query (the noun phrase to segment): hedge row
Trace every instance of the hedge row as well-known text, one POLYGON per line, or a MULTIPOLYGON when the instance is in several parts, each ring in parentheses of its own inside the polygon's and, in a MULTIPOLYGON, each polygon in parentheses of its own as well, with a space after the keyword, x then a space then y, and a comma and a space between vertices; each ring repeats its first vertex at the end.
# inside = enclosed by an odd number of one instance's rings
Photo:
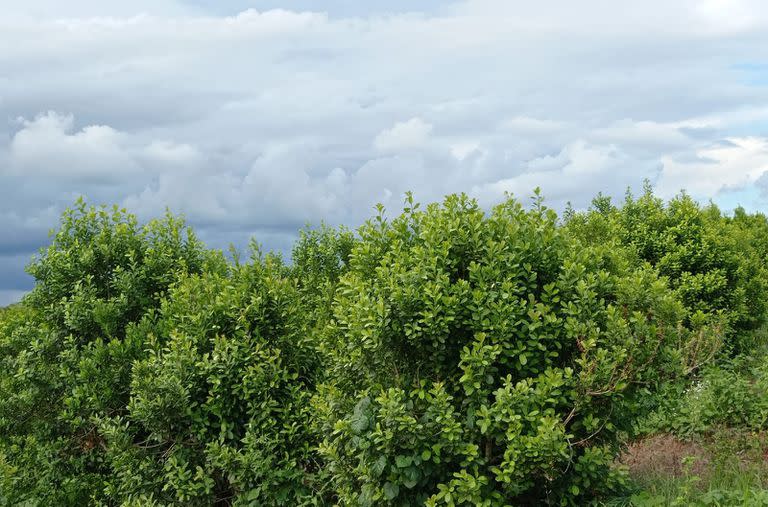
POLYGON ((38 282, 23 303, 0 313, 0 505, 503 505, 578 505, 622 487, 625 479, 613 460, 655 391, 666 382, 689 378, 702 367, 730 354, 748 351, 765 316, 768 223, 764 216, 738 210, 728 217, 683 195, 665 203, 648 191, 637 200, 630 196, 618 207, 600 195, 588 211, 557 216, 537 195, 527 208, 512 198, 487 212, 462 194, 421 209, 408 195, 403 213, 389 221, 382 210, 355 232, 329 228, 302 231, 289 263, 254 246, 247 261, 204 248, 183 221, 170 215, 142 226, 125 210, 89 207, 82 201, 63 215, 59 230, 27 269, 38 282))

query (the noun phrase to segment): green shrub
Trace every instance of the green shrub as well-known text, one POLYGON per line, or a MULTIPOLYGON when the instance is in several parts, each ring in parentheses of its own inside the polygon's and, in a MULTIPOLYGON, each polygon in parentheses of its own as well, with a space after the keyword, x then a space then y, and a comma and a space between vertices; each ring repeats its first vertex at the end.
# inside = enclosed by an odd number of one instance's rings
POLYGON ((207 265, 224 261, 207 253, 181 221, 170 216, 140 227, 134 217, 119 209, 92 208, 80 201, 75 208, 66 212, 52 243, 27 269, 36 278, 36 286, 0 332, 1 367, 0 372, 0 451, 3 465, 0 497, 3 503, 14 504, 25 501, 50 505, 75 505, 91 502, 101 497, 104 480, 111 472, 105 458, 103 436, 98 432, 97 417, 126 413, 132 363, 144 354, 144 337, 127 332, 145 314, 158 306, 166 289, 184 273, 203 271, 207 265))
POLYGON ((0 311, 0 505, 436 505, 581 504, 624 486, 625 477, 611 465, 622 443, 638 426, 638 417, 660 407, 641 424, 692 435, 727 424, 757 431, 765 427, 767 375, 759 361, 709 364, 721 348, 753 352, 767 339, 754 328, 764 321, 768 221, 738 209, 731 218, 682 196, 666 204, 648 194, 617 209, 600 195, 590 212, 567 214, 565 227, 537 196, 529 210, 511 199, 486 213, 465 196, 451 196, 422 210, 409 197, 403 214, 389 222, 382 211, 357 232, 325 227, 301 232, 289 264, 256 248, 247 263, 205 248, 181 220, 170 215, 142 226, 125 210, 87 207, 82 201, 65 213, 52 242, 28 267, 37 284, 22 304, 0 311), (700 378, 699 387, 686 391, 688 378, 700 378))
POLYGON ((654 384, 665 361, 676 356, 677 346, 690 340, 690 333, 679 324, 687 317, 683 307, 650 267, 632 268, 620 249, 579 244, 558 227, 556 213, 543 207, 537 198, 530 212, 511 199, 487 215, 465 196, 452 196, 421 211, 410 201, 403 215, 388 223, 381 214, 362 228, 334 302, 334 315, 324 340, 328 377, 315 400, 323 442, 321 449, 342 505, 490 505, 555 503, 574 504, 614 487, 621 479, 610 471, 618 434, 632 422, 632 407, 645 386, 654 384))
POLYGON ((46 321, 61 334, 73 334, 80 344, 99 338, 122 338, 129 323, 138 321, 147 309, 156 307, 165 290, 177 279, 179 273, 201 272, 212 258, 182 221, 169 214, 162 220, 153 221, 143 227, 139 225, 135 217, 116 207, 112 209, 89 207, 81 199, 74 208, 66 211, 50 246, 28 266, 27 270, 36 280, 35 289, 26 297, 26 304, 39 310, 46 321))
POLYGON ((130 385, 131 398, 126 416, 102 421, 114 474, 108 486, 109 496, 117 500, 151 494, 153 499, 167 503, 208 505, 221 502, 248 505, 295 505, 321 497, 312 478, 316 471, 315 440, 306 421, 310 420, 309 403, 319 365, 301 295, 282 263, 275 257, 255 258, 251 263, 233 268, 231 273, 208 273, 186 277, 176 284, 156 316, 135 327, 135 332, 147 336, 148 357, 134 363, 130 385))
POLYGON ((314 326, 313 334, 320 332, 327 323, 331 313, 331 305, 339 279, 347 268, 351 251, 355 243, 355 235, 344 227, 334 229, 324 225, 319 228, 302 230, 292 251, 290 271, 290 276, 296 281, 302 304, 306 311, 312 313, 308 318, 314 326))
POLYGON ((686 385, 671 385, 668 392, 661 393, 660 406, 649 415, 639 421, 642 433, 670 432, 685 438, 691 438, 710 433, 722 427, 738 428, 755 431, 768 430, 768 364, 766 354, 762 353, 754 356, 741 356, 731 361, 706 367, 693 383, 686 385))
POLYGON ((249 263, 228 263, 220 252, 206 250, 180 220, 170 215, 141 227, 125 210, 87 207, 83 201, 66 213, 50 247, 28 267, 38 283, 23 305, 3 311, 0 320, 0 504, 84 505, 94 503, 136 505, 204 505, 215 504, 264 505, 322 504, 327 495, 316 450, 319 439, 313 432, 309 401, 323 372, 316 337, 330 317, 330 301, 354 240, 350 232, 325 228, 304 231, 295 247, 293 264, 287 267, 278 256, 261 254, 255 246, 249 263))
MULTIPOLYGON (((765 320, 768 287, 764 264, 766 228, 764 217, 737 212, 734 218, 724 217, 713 203, 703 207, 684 193, 666 203, 653 195, 648 185, 643 195, 636 200, 629 194, 621 207, 613 206, 608 198, 599 195, 588 212, 570 214, 567 220, 567 227, 574 236, 588 243, 598 245, 613 244, 629 247, 636 257, 636 263, 648 262, 659 270, 692 314, 722 315, 727 325, 727 349, 734 353, 748 350, 751 345, 740 342, 751 339, 750 332, 760 327, 765 320)), ((709 354, 704 353, 698 365, 708 362, 709 354)))

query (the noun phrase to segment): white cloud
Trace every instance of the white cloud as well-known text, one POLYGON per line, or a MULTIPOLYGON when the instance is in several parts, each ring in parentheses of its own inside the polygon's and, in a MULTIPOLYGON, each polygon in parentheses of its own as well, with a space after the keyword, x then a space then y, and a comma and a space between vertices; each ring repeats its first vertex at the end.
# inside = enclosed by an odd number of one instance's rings
POLYGON ((179 144, 167 141, 154 141, 143 149, 144 158, 151 161, 163 162, 172 165, 176 165, 190 167, 198 167, 202 162, 202 156, 197 148, 188 144, 179 144))
POLYGON ((662 157, 663 169, 657 187, 661 195, 670 196, 684 189, 694 196, 702 198, 708 198, 717 195, 720 191, 737 189, 756 182, 768 169, 768 139, 755 137, 731 137, 716 145, 701 149, 696 152, 697 158, 693 160, 677 160, 666 156, 662 157))
POLYGON ((398 122, 392 128, 384 130, 377 135, 374 141, 375 148, 383 152, 395 152, 404 150, 421 148, 425 146, 428 140, 433 128, 432 124, 427 123, 420 118, 415 117, 403 122, 398 122))
POLYGON ((160 139, 146 143, 132 135, 119 131, 107 125, 88 125, 76 130, 74 116, 50 111, 31 120, 21 118, 17 121, 22 127, 11 138, 6 155, 5 174, 9 176, 31 180, 39 178, 62 185, 58 188, 86 187, 93 185, 122 185, 124 190, 131 190, 131 186, 125 186, 130 180, 148 178, 162 170, 175 167, 188 169, 201 166, 204 157, 195 146, 160 139))
POLYGON ((538 186, 554 206, 563 206, 566 201, 577 199, 577 204, 585 204, 584 198, 578 196, 593 196, 598 190, 611 195, 620 194, 628 185, 637 187, 640 179, 653 176, 655 169, 653 164, 642 165, 614 146, 591 146, 581 139, 568 145, 556 155, 539 157, 528 162, 526 171, 516 176, 473 187, 472 194, 482 202, 490 204, 499 201, 507 193, 513 194, 519 198, 525 198, 538 186), (632 167, 636 176, 641 176, 638 180, 628 180, 622 176, 632 167))
POLYGON ((567 127, 563 122, 520 116, 516 116, 502 121, 501 126, 502 128, 518 135, 543 134, 549 134, 561 131, 567 127))
POLYGON ((715 32, 729 34, 758 29, 766 22, 765 6, 758 2, 751 0, 705 0, 696 3, 695 12, 706 25, 715 32))
POLYGON ((681 150, 691 147, 692 141, 682 128, 673 124, 650 121, 635 121, 628 119, 622 119, 605 126, 594 129, 590 136, 592 140, 597 142, 641 149, 657 153, 661 151, 666 152, 681 150))
POLYGON ((9 148, 10 156, 9 170, 24 177, 53 177, 62 180, 83 180, 99 183, 114 181, 121 173, 135 171, 139 168, 125 152, 122 146, 123 140, 119 132, 109 126, 99 125, 87 126, 78 131, 74 131, 74 118, 70 115, 64 116, 51 111, 32 120, 19 120, 24 127, 12 137, 9 148))
MULTIPOLYGON (((486 0, 449 1, 429 13, 396 13, 346 17, 333 13, 272 10, 217 16, 202 1, 115 2, 30 0, 9 6, 0 22, 0 106, 8 121, 0 124, 0 227, 11 232, 0 239, 0 251, 26 252, 45 241, 44 233, 64 206, 82 193, 94 202, 123 203, 147 218, 170 208, 183 213, 219 246, 252 232, 283 249, 295 228, 307 221, 356 224, 369 215, 375 201, 397 210, 407 189, 423 201, 439 199, 447 192, 470 191, 488 205, 510 191, 524 198, 537 185, 556 207, 568 200, 584 206, 597 191, 616 195, 650 177, 666 195, 684 186, 701 198, 717 197, 722 191, 755 184, 765 166, 768 87, 738 65, 768 61, 768 12, 758 0, 623 3, 592 0, 577 3, 555 0, 527 3, 486 0)), ((392 12, 391 3, 368 10, 392 12)))
POLYGON ((470 155, 474 153, 478 153, 480 149, 480 145, 478 143, 470 141, 464 141, 455 143, 450 146, 450 151, 457 159, 462 160, 466 158, 470 155))

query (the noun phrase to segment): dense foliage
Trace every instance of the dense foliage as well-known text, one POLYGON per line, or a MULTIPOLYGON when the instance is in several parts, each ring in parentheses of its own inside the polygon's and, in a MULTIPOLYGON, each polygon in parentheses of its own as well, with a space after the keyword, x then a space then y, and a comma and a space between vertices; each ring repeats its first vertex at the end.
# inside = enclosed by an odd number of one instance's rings
POLYGON ((766 221, 763 215, 749 215, 738 209, 733 218, 724 217, 715 205, 702 206, 687 195, 683 193, 666 203, 654 195, 647 185, 644 194, 636 200, 629 194, 621 207, 613 206, 608 198, 600 196, 594 200, 591 209, 584 213, 572 214, 568 217, 568 228, 585 243, 601 245, 612 244, 626 248, 641 262, 647 262, 655 267, 689 310, 705 315, 722 317, 726 326, 727 349, 737 354, 750 345, 741 343, 750 339, 750 333, 762 325, 766 314, 766 273, 765 269, 766 249, 766 221))
POLYGON ((617 253, 602 247, 582 247, 559 228, 555 214, 537 202, 529 212, 513 200, 499 206, 488 216, 466 197, 450 196, 442 206, 432 205, 422 212, 410 208, 390 224, 380 218, 364 226, 334 303, 334 318, 327 332, 329 379, 321 391, 318 405, 325 435, 322 449, 343 504, 370 505, 387 501, 395 505, 446 504, 571 503, 611 486, 610 466, 618 431, 629 422, 630 407, 642 384, 652 384, 657 370, 676 345, 688 339, 685 310, 650 267, 633 268, 617 253))
POLYGON ((140 227, 134 217, 116 208, 111 210, 89 208, 80 201, 75 209, 65 212, 60 227, 51 244, 28 268, 38 283, 24 305, 5 327, 0 344, 3 376, 0 380, 0 436, 5 484, 14 492, 9 501, 28 499, 51 505, 84 503, 98 495, 110 464, 105 460, 103 440, 97 430, 97 417, 106 414, 118 414, 124 411, 130 396, 129 383, 134 359, 143 353, 144 340, 129 331, 145 312, 158 306, 166 289, 183 273, 203 272, 211 256, 180 221, 170 216, 140 227))
POLYGON ((726 357, 758 348, 763 335, 754 331, 764 322, 768 225, 764 216, 737 210, 731 217, 682 195, 666 203, 648 193, 617 207, 601 196, 586 213, 568 212, 563 223, 537 196, 528 208, 511 198, 487 213, 463 194, 422 209, 408 197, 403 214, 387 221, 382 210, 356 232, 326 227, 302 231, 289 263, 254 246, 246 262, 203 247, 183 221, 170 215, 142 226, 125 210, 89 207, 82 201, 65 213, 51 243, 28 267, 37 284, 22 304, 0 311, 0 505, 497 505, 580 504, 623 487, 626 478, 613 463, 624 442, 640 427, 693 433, 722 422, 759 429, 765 426, 764 367, 751 362, 747 378, 726 357), (725 396, 734 400, 726 421, 716 407, 725 396))

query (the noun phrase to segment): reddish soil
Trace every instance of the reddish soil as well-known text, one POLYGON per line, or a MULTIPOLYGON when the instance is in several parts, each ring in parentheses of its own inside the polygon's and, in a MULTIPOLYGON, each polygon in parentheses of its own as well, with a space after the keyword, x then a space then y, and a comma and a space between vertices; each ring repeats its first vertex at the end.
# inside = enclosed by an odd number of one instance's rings
POLYGON ((707 474, 710 461, 710 453, 701 445, 697 443, 682 441, 671 435, 662 434, 646 438, 630 445, 619 461, 628 467, 631 476, 636 477, 661 476, 672 477, 681 477, 687 474, 693 474, 704 478, 707 474), (694 462, 687 466, 684 461, 686 457, 694 457, 694 462))

